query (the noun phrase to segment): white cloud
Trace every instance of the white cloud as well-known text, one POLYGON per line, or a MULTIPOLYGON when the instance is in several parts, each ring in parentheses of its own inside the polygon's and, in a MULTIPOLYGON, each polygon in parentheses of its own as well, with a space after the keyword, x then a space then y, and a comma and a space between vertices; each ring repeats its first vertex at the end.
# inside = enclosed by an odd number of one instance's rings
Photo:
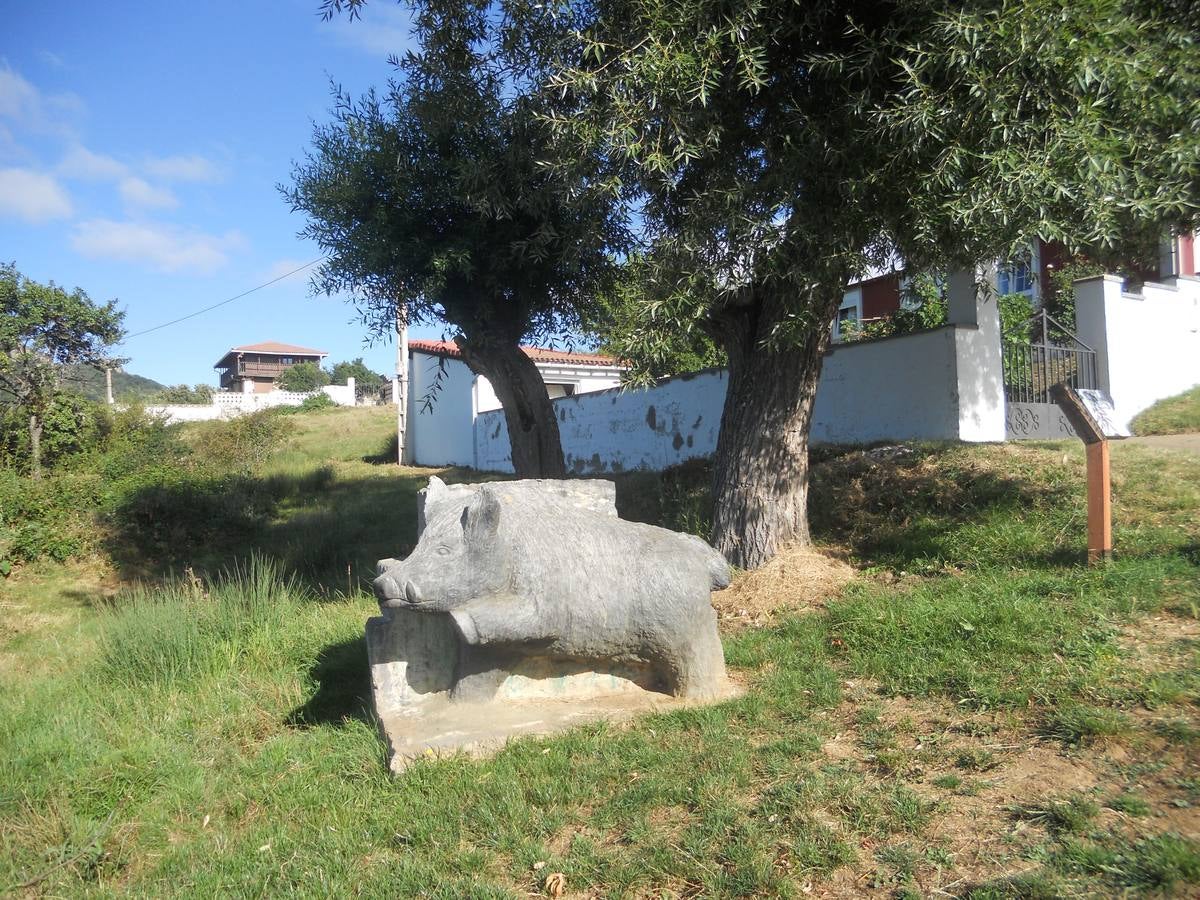
POLYGON ((72 130, 63 117, 81 112, 84 108, 79 96, 68 92, 50 95, 44 94, 4 62, 0 67, 0 117, 12 119, 28 130, 41 133, 70 134, 72 130))
POLYGON ((71 242, 76 251, 87 257, 131 262, 169 272, 189 271, 209 274, 229 262, 229 254, 245 247, 246 241, 240 233, 233 231, 220 235, 212 235, 171 225, 94 219, 80 223, 73 231, 71 242))
POLYGON ((319 23, 319 27, 331 33, 339 44, 361 50, 378 57, 386 57, 392 54, 402 57, 406 50, 414 46, 411 34, 411 17, 403 7, 394 5, 370 4, 361 8, 361 16, 352 22, 348 15, 342 14, 331 21, 319 23))
POLYGON ((257 281, 264 283, 285 277, 291 274, 291 278, 285 279, 289 281, 302 279, 311 276, 311 269, 304 269, 304 271, 296 271, 310 263, 312 259, 304 259, 284 258, 274 262, 261 276, 257 281))
POLYGON ((43 49, 37 52, 39 57, 44 63, 55 68, 66 68, 66 61, 59 55, 49 50, 43 49))
POLYGON ((140 178, 131 176, 122 179, 119 185, 119 191, 124 202, 129 206, 141 208, 173 208, 178 206, 178 200, 169 189, 154 186, 140 178))
POLYGON ((51 176, 26 169, 10 168, 0 170, 0 214, 17 218, 32 223, 40 223, 59 218, 69 217, 73 210, 71 199, 65 189, 51 176))
POLYGON ((149 175, 168 180, 208 182, 220 181, 223 175, 216 165, 201 155, 191 154, 147 159, 144 169, 149 175))
POLYGON ((117 180, 128 176, 128 167, 114 158, 101 154, 95 153, 76 143, 66 154, 58 167, 58 172, 67 177, 89 180, 117 180))

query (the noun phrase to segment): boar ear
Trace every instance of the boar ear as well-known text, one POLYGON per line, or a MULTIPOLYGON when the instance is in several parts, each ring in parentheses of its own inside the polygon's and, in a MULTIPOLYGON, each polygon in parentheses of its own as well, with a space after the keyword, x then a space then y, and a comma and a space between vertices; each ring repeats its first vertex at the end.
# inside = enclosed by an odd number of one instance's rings
POLYGON ((431 502, 435 502, 443 496, 447 489, 445 484, 441 479, 436 476, 431 476, 425 489, 426 499, 431 502))
POLYGON ((472 537, 490 537, 498 532, 501 510, 501 504, 494 495, 486 491, 480 491, 465 509, 462 518, 462 524, 465 532, 472 537))

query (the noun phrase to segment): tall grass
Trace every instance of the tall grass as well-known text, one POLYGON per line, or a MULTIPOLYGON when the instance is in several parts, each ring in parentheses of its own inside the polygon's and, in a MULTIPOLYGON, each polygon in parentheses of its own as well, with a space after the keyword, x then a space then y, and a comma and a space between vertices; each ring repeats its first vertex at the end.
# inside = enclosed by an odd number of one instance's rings
POLYGON ((166 684, 201 675, 212 675, 239 669, 256 669, 279 653, 279 645, 290 634, 288 623, 312 597, 293 575, 284 573, 276 562, 256 554, 207 583, 193 576, 174 578, 159 586, 134 588, 103 608, 98 668, 100 677, 119 684, 142 683, 166 684))

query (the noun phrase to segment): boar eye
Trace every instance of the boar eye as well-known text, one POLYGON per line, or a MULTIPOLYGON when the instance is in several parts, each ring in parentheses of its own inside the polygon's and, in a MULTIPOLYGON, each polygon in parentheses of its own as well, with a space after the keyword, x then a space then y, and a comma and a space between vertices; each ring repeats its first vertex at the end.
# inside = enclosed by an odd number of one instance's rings
POLYGON ((437 556, 446 556, 450 555, 451 551, 449 547, 445 546, 440 546, 436 551, 437 556))

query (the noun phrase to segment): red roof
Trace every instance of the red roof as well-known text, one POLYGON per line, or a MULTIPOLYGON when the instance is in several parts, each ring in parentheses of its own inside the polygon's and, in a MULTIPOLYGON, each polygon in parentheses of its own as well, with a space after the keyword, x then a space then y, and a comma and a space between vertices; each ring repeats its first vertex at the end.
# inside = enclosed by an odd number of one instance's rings
POLYGON ((240 346, 232 348, 231 352, 253 352, 270 354, 320 356, 327 356, 328 352, 272 341, 240 346))
MULTIPOLYGON (((523 346, 522 350, 535 362, 556 363, 573 365, 620 366, 620 362, 614 357, 598 354, 569 352, 537 347, 523 346)), ((451 358, 461 358, 461 352, 454 341, 410 340, 408 344, 410 350, 451 358)))

